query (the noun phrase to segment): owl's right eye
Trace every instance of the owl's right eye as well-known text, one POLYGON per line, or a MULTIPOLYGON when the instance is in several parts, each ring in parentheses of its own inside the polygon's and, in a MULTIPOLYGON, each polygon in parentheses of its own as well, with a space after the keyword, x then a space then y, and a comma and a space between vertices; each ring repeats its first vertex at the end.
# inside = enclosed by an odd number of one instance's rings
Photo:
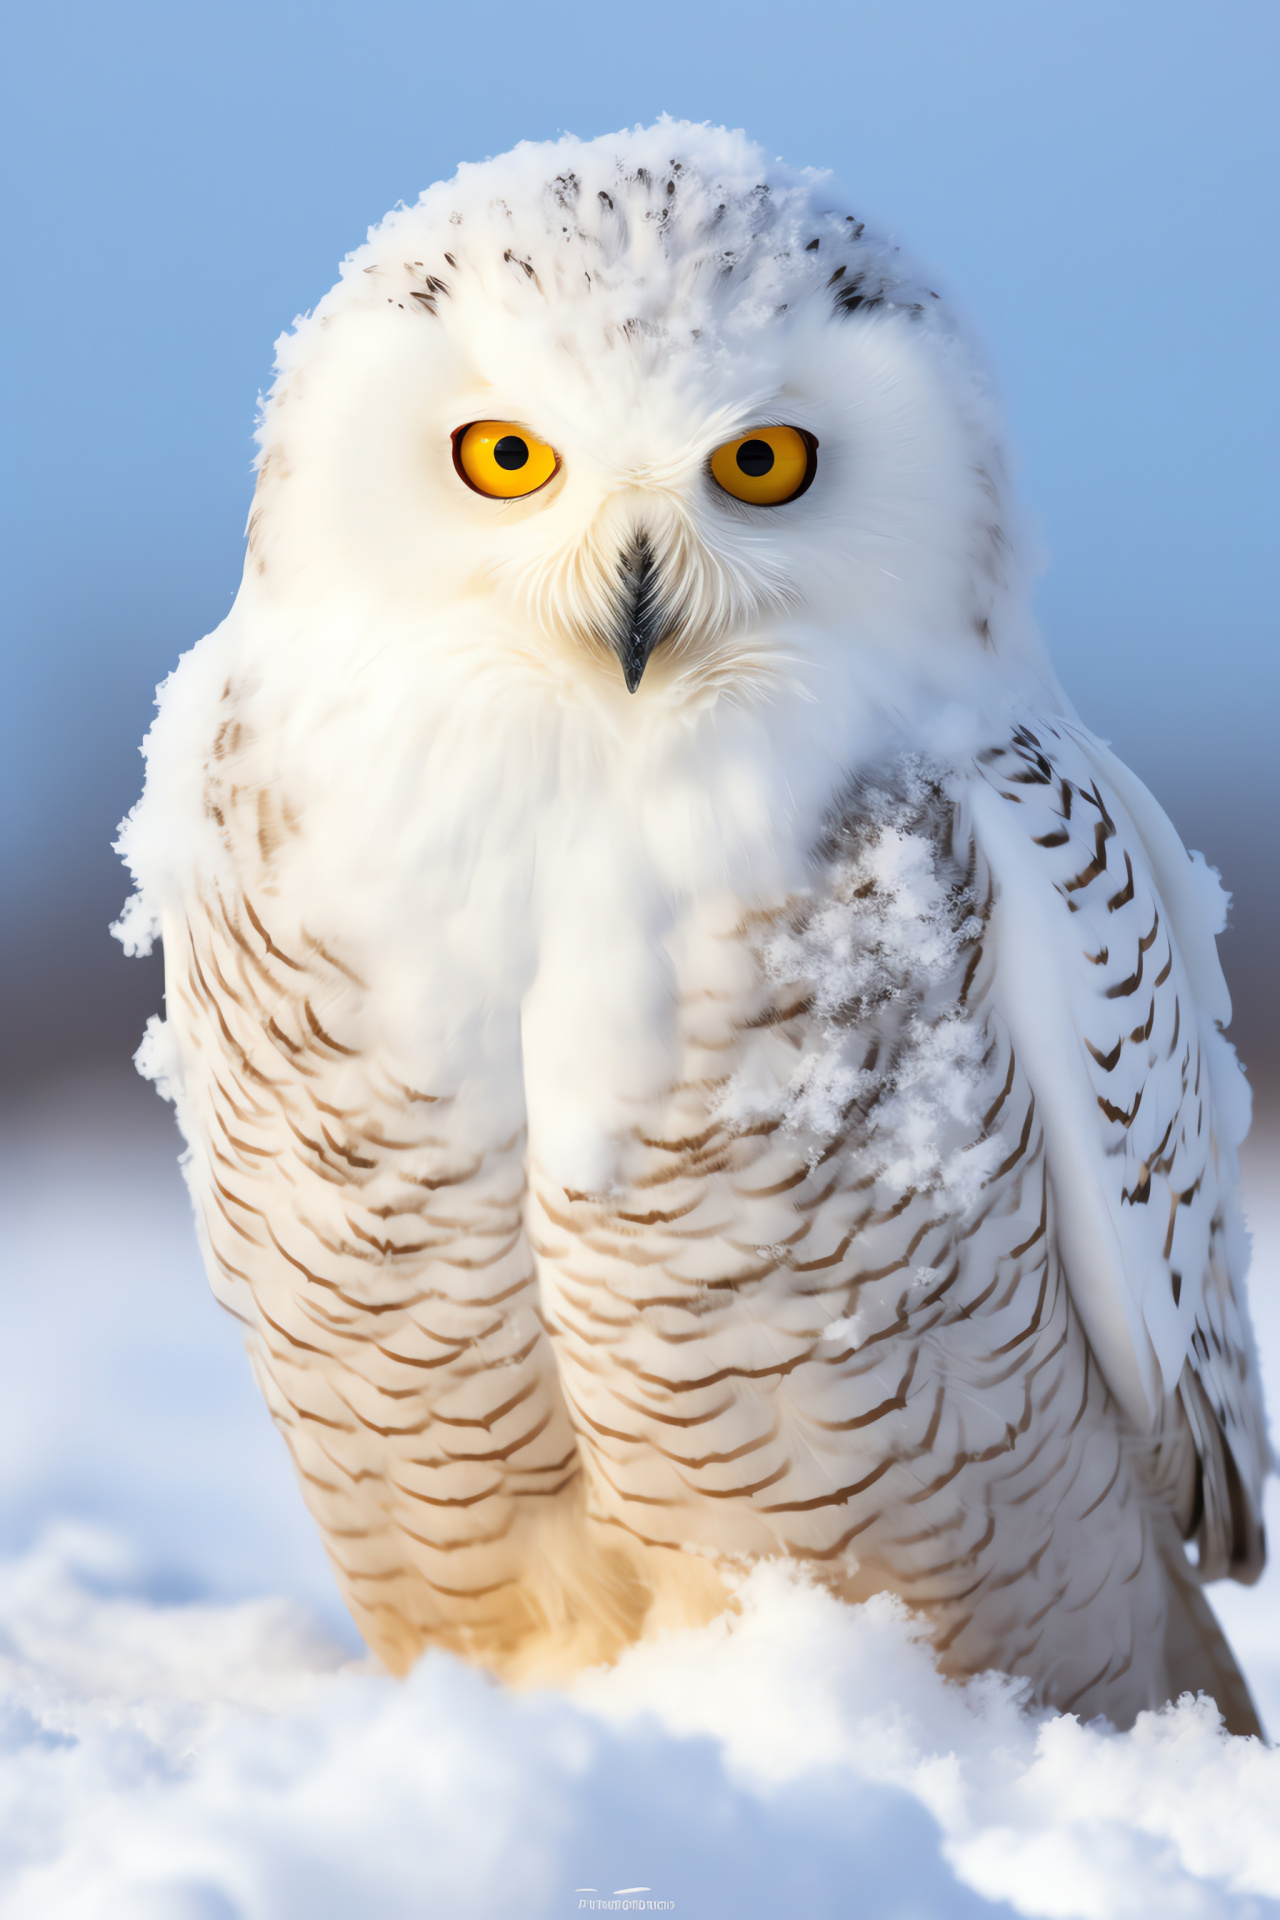
POLYGON ((475 492, 493 498, 510 499, 528 496, 545 485, 560 467, 559 457, 551 446, 522 426, 511 422, 487 420, 471 423, 456 430, 452 436, 454 466, 461 479, 475 492))
POLYGON ((760 426, 744 437, 724 443, 711 454, 709 462, 710 473, 718 485, 733 498, 754 506, 782 505, 798 498, 810 488, 816 471, 818 440, 809 432, 788 426, 760 426))

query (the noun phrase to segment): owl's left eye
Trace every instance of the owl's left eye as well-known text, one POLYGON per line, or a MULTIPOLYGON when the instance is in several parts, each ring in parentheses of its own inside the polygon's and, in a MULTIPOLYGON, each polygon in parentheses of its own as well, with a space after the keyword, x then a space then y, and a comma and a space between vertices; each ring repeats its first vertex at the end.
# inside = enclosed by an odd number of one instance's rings
POLYGON ((489 497, 507 499, 528 496, 546 484, 559 468, 560 460, 553 448, 521 425, 512 422, 484 420, 458 428, 452 436, 454 465, 460 477, 472 490, 489 497))
POLYGON ((715 449, 708 464, 713 478, 724 491, 742 502, 764 506, 782 504, 797 498, 809 488, 816 472, 818 441, 811 433, 788 426, 762 426, 715 449))

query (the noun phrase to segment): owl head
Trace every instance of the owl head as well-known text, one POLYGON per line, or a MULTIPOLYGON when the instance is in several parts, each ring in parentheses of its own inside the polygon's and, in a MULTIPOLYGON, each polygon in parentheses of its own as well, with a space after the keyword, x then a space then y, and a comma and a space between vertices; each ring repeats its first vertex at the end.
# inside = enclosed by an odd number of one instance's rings
POLYGON ((245 592, 360 649, 392 630, 428 655, 467 652, 614 717, 683 713, 804 679, 809 697, 835 697, 849 676, 951 688, 1034 647, 1012 583, 1008 519, 989 399, 939 300, 823 181, 769 162, 741 134, 667 121, 618 136, 522 147, 460 173, 389 216, 344 264, 340 284, 279 344, 279 375, 264 412, 245 592))

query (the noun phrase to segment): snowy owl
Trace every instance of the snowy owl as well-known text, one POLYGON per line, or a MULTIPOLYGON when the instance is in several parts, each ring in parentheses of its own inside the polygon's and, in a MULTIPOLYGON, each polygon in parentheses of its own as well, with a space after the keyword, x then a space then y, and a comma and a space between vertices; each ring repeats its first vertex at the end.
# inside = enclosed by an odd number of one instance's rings
POLYGON ((1188 1687, 1213 1693, 1234 1729, 1256 1726, 1248 1694, 1200 1584, 1260 1572, 1266 1441, 1243 1288, 1247 1244, 1235 1188, 1248 1091, 1223 1030, 1231 1011, 1215 951, 1224 896, 1136 778, 1075 718, 1029 622, 990 397, 940 299, 814 175, 773 165, 739 134, 669 122, 610 138, 517 147, 392 212, 278 349, 238 600, 163 687, 143 795, 121 843, 139 887, 119 931, 132 947, 164 937, 167 1002, 138 1059, 176 1101, 210 1280, 234 1315, 359 1629, 393 1671, 438 1644, 514 1678, 557 1676, 730 1606, 742 1568, 779 1555, 851 1602, 891 1591, 924 1622, 945 1672, 1021 1675, 1034 1701, 1124 1723, 1188 1687))

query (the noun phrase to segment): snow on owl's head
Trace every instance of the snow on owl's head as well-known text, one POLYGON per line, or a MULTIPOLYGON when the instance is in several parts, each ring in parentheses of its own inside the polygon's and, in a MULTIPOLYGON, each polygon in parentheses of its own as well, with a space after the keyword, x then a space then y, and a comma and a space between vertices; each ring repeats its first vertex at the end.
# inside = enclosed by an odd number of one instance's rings
POLYGON ((279 347, 279 377, 266 408, 245 590, 301 627, 322 623, 358 648, 393 630, 420 650, 466 650, 631 721, 800 677, 821 697, 823 676, 849 665, 946 689, 1026 644, 1008 589, 999 466, 983 391, 932 293, 813 176, 773 166, 739 133, 668 122, 595 141, 522 146, 428 190, 415 206, 395 210, 345 264, 340 283, 279 347))

